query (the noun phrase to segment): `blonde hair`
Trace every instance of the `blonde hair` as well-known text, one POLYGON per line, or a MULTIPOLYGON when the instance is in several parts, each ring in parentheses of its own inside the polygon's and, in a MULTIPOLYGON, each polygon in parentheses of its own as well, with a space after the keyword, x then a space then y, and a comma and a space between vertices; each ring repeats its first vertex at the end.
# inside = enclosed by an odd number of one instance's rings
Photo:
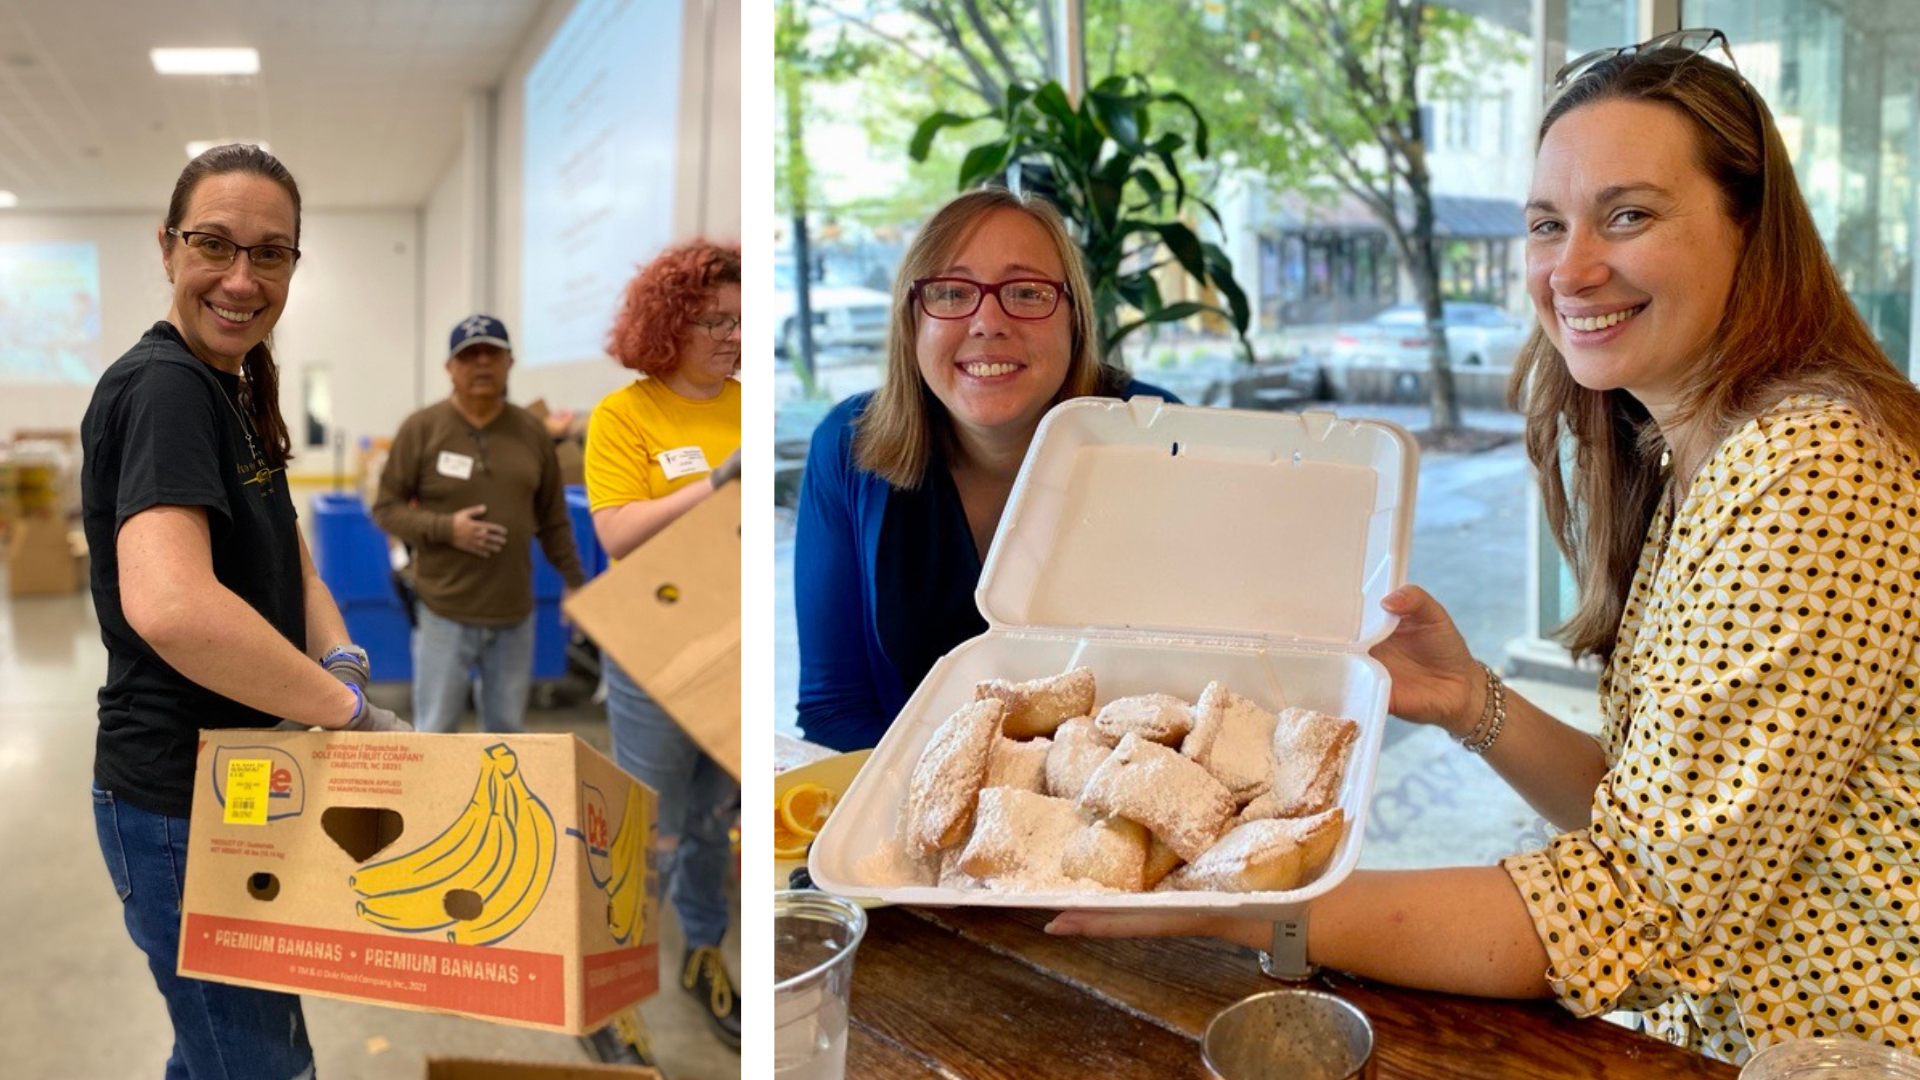
POLYGON ((896 273, 883 381, 856 422, 852 449, 857 466, 907 490, 919 487, 933 458, 936 439, 949 439, 951 430, 946 411, 926 385, 919 368, 916 349, 920 315, 912 295, 914 280, 942 272, 985 216, 1000 210, 1016 210, 1027 215, 1047 233, 1064 268, 1072 327, 1072 341, 1067 374, 1053 403, 1076 397, 1120 392, 1128 382, 1126 372, 1103 363, 1098 346, 1092 292, 1081 255, 1057 209, 1043 199, 995 187, 965 193, 948 202, 923 225, 908 248, 896 273))
MULTIPOLYGON (((1597 65, 1549 106, 1538 131, 1541 143, 1554 123, 1579 107, 1614 100, 1654 102, 1677 111, 1693 130, 1697 162, 1720 190, 1724 210, 1745 239, 1721 322, 1679 389, 1678 421, 1718 440, 1790 394, 1809 393, 1841 400, 1907 448, 1920 451, 1920 392, 1887 360, 1854 307, 1829 259, 1796 182, 1785 146, 1767 108, 1735 71, 1685 50, 1663 49, 1616 58, 1597 65)), ((1660 458, 1667 443, 1645 407, 1626 390, 1591 391, 1575 382, 1563 358, 1537 325, 1516 361, 1508 399, 1527 414, 1527 450, 1539 478, 1546 517, 1579 585, 1578 608, 1557 633, 1575 656, 1611 654, 1646 536, 1666 482, 1660 458), (1567 436, 1573 440, 1571 459, 1563 457, 1567 436)))

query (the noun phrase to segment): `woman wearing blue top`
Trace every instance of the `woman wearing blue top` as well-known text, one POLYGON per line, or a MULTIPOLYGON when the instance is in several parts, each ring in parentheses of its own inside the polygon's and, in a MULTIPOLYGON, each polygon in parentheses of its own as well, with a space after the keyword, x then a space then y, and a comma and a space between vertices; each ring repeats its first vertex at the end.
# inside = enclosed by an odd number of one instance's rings
POLYGON ((874 746, 936 659, 987 628, 973 600, 983 560, 1040 417, 1059 401, 1082 396, 1169 395, 1133 380, 1101 358, 1089 283, 1077 249, 1056 209, 1043 201, 997 188, 962 194, 935 213, 912 242, 899 269, 882 387, 840 403, 815 430, 801 490, 794 563, 800 652, 799 725, 808 739, 841 750, 874 746))

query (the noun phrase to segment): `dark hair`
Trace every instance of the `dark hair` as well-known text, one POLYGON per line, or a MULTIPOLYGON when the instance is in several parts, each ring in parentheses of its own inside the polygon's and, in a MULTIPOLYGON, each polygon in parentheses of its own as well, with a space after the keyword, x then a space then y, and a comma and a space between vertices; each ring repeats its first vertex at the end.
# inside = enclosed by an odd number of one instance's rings
MULTIPOLYGON (((244 172, 267 179, 279 185, 290 197, 295 216, 293 246, 298 247, 302 200, 295 179, 279 160, 257 146, 246 144, 229 144, 208 149, 190 161, 177 179, 168 208, 164 226, 175 229, 181 224, 197 185, 206 177, 244 172)), ((248 351, 242 366, 241 405, 264 443, 263 449, 275 467, 284 466, 292 456, 291 436, 279 408, 278 369, 265 339, 248 351)), ((176 238, 163 232, 163 242, 170 253, 176 238)))
MULTIPOLYGON (((1692 131, 1697 163, 1720 191, 1722 207, 1744 240, 1722 319, 1679 389, 1678 420, 1718 441, 1789 394, 1815 394, 1844 402, 1909 451, 1920 450, 1920 392, 1885 358, 1835 272, 1796 182, 1788 152, 1766 106, 1735 70, 1685 49, 1668 48, 1616 57, 1594 66, 1548 106, 1538 131, 1541 144, 1554 124, 1580 107, 1610 101, 1647 102, 1675 110, 1692 131)), ((1664 486, 1661 457, 1666 441, 1645 407, 1626 390, 1591 391, 1575 382, 1563 358, 1537 325, 1517 359, 1509 389, 1510 401, 1527 414, 1527 450, 1535 467, 1549 523, 1579 585, 1578 608, 1558 634, 1576 656, 1608 654, 1613 647, 1646 536, 1664 486), (1570 461, 1563 457, 1566 435, 1576 444, 1570 461)))
POLYGON ((741 283, 741 252, 738 244, 720 244, 698 239, 665 250, 638 271, 625 289, 622 306, 613 323, 606 346, 609 355, 626 367, 658 378, 678 367, 680 338, 722 285, 741 283))

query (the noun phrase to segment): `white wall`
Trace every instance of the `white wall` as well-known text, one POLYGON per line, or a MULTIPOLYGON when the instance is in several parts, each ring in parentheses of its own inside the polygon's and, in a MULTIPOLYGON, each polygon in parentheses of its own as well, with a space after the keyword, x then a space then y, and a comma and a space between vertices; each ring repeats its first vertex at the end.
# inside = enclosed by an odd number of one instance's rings
POLYGON ((423 327, 417 355, 418 376, 425 401, 435 401, 447 395, 448 385, 444 369, 450 328, 480 307, 469 269, 471 240, 466 222, 471 221, 464 152, 456 152, 422 213, 422 295, 423 327))
MULTIPOLYGON (((281 407, 298 441, 303 367, 318 363, 328 364, 337 418, 351 441, 364 434, 388 434, 414 405, 413 364, 418 333, 418 215, 411 210, 363 212, 307 212, 302 222, 302 260, 290 287, 287 307, 274 333, 275 355, 281 369, 281 407)), ((169 310, 171 295, 160 257, 156 234, 165 211, 158 205, 153 210, 86 214, 8 214, 0 217, 0 241, 81 242, 96 245, 101 279, 102 352, 109 359, 120 355, 169 310)), ((92 393, 92 387, 9 386, 0 396, 0 436, 22 428, 77 427, 92 393)), ((325 453, 309 453, 293 466, 299 473, 330 469, 325 453)))
MULTIPOLYGON (((453 323, 485 305, 483 295, 492 292, 494 312, 517 330, 520 283, 520 192, 524 78, 576 0, 551 0, 497 85, 491 189, 495 252, 489 281, 474 280, 475 208, 469 202, 476 156, 460 148, 422 207, 360 212, 308 211, 303 222, 301 262, 273 340, 281 371, 281 407, 296 438, 296 474, 326 474, 333 468, 330 448, 300 448, 305 369, 326 366, 337 425, 352 452, 362 437, 390 435, 410 411, 445 396, 445 341, 453 323)), ((725 240, 739 237, 741 218, 740 0, 684 0, 683 84, 679 119, 681 152, 672 214, 676 241, 702 235, 725 240)), ((0 242, 93 242, 99 254, 103 355, 116 358, 169 309, 170 296, 155 237, 164 209, 158 201, 151 210, 85 214, 0 214, 0 242)), ((512 397, 522 403, 543 397, 556 408, 587 409, 633 376, 610 360, 515 370, 512 397)), ((10 386, 0 396, 0 438, 20 428, 78 427, 92 387, 10 386)), ((655 253, 635 252, 636 265, 655 253)))
MULTIPOLYGON (((417 210, 362 212, 310 212, 305 215, 301 241, 303 256, 289 292, 287 309, 275 331, 275 355, 281 369, 281 404, 297 443, 300 438, 302 375, 307 365, 324 364, 328 370, 337 429, 345 434, 349 453, 345 466, 353 469, 352 453, 361 437, 390 435, 416 406, 414 369, 420 330, 420 224, 417 210)), ((305 451, 290 471, 300 475, 331 474, 331 450, 318 448, 305 451)))
MULTIPOLYGON (((685 0, 682 38, 683 78, 679 112, 679 167, 676 175, 673 237, 677 241, 703 235, 717 239, 738 239, 741 220, 741 174, 740 0, 685 0)), ((491 288, 496 314, 507 322, 510 332, 518 329, 520 303, 522 156, 524 141, 524 83, 527 73, 574 6, 575 0, 551 0, 497 85, 494 176, 496 257, 491 288)), ((600 398, 634 377, 610 359, 514 369, 512 398, 521 403, 543 398, 554 408, 590 409, 600 398)), ((636 267, 656 253, 634 252, 636 267)), ((429 207, 429 217, 437 221, 438 211, 429 207)))
MULTIPOLYGON (((711 92, 708 120, 706 191, 705 213, 699 229, 716 238, 739 239, 742 232, 743 146, 741 118, 743 114, 742 29, 740 0, 712 0, 714 29, 708 82, 711 92)), ((766 176, 755 194, 757 198, 771 200, 771 176, 766 176)), ((769 108, 772 102, 760 102, 759 109, 769 108)), ((772 17, 763 5, 763 16, 772 17)))

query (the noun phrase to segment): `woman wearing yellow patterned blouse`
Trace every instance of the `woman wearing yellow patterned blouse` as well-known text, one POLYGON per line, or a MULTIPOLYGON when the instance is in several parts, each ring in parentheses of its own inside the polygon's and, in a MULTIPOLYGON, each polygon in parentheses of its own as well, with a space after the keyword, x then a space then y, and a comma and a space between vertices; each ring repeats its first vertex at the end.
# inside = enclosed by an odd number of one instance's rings
MULTIPOLYGON (((738 247, 696 241, 662 252, 630 281, 607 348, 621 364, 648 375, 605 397, 590 416, 585 455, 585 475, 595 532, 611 559, 623 559, 738 474, 742 400, 736 374, 740 359, 740 253, 738 247)), ((705 753, 617 664, 606 662, 610 734, 616 762, 659 794, 658 869, 688 947, 681 968, 681 987, 699 998, 716 1037, 739 1048, 739 1001, 718 949, 730 923, 727 883, 733 864, 729 832, 740 807, 739 783, 705 753)))
MULTIPOLYGON (((1373 653, 1391 672, 1393 713, 1444 728, 1484 758, 1562 832, 1542 849, 1488 868, 1356 873, 1311 905, 1308 959, 1404 985, 1499 997, 1556 997, 1580 1016, 1638 1009, 1654 1034, 1732 1062, 1783 1039, 1839 1034, 1920 1049, 1920 625, 1919 393, 1880 353, 1827 261, 1768 110, 1735 71, 1718 32, 1692 31, 1569 64, 1543 120, 1528 211, 1528 285, 1540 322, 1513 376, 1550 522, 1581 583, 1579 609, 1561 633, 1575 655, 1604 657, 1599 740, 1547 717, 1472 658, 1444 610, 1412 586, 1385 599, 1400 625, 1373 653)), ((1265 948, 1265 923, 1066 913, 1054 933, 1217 935, 1265 948)))

